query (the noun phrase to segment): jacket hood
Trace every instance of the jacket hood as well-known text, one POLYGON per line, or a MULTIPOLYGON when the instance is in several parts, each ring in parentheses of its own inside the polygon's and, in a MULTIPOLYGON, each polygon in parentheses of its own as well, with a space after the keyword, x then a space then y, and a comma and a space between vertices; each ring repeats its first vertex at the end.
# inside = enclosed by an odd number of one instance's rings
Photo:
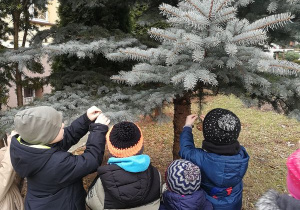
POLYGON ((134 173, 128 172, 123 169, 117 165, 113 164, 114 165, 108 165, 102 166, 98 168, 98 173, 101 180, 106 193, 109 193, 111 196, 124 203, 134 203, 139 202, 144 199, 145 195, 146 197, 152 186, 151 185, 152 181, 151 180, 151 173, 150 166, 146 171, 138 173, 134 173))
POLYGON ((280 210, 279 206, 277 204, 277 200, 279 196, 279 193, 273 190, 270 190, 260 198, 256 204, 256 206, 257 210, 280 210))
POLYGON ((205 208, 204 208, 206 200, 205 194, 203 190, 197 191, 190 195, 181 195, 168 190, 163 193, 163 202, 165 207, 169 210, 198 210, 207 209, 205 208))
POLYGON ((241 182, 247 170, 248 166, 249 156, 244 147, 241 146, 240 152, 236 155, 230 156, 220 155, 213 153, 206 153, 208 154, 205 159, 205 165, 210 166, 216 166, 211 168, 211 170, 205 170, 205 176, 201 176, 208 178, 210 183, 214 186, 218 186, 226 188, 235 186, 241 182))
POLYGON ((40 171, 44 166, 56 150, 55 148, 47 147, 49 146, 39 145, 29 145, 22 143, 21 138, 20 140, 19 135, 17 135, 12 137, 11 144, 10 152, 11 154, 11 161, 14 168, 17 173, 22 177, 28 177, 33 175, 40 171))
POLYGON ((280 194, 276 191, 274 190, 270 190, 264 194, 258 201, 256 204, 256 206, 257 210, 279 210, 283 209, 288 210, 293 210, 300 209, 300 200, 298 200, 287 194, 280 194))
POLYGON ((141 154, 143 155, 129 156, 131 157, 119 158, 113 157, 109 158, 108 163, 109 164, 115 164, 122 168, 123 169, 128 172, 134 172, 132 173, 142 172, 148 169, 148 168, 150 164, 150 157, 147 155, 141 154))

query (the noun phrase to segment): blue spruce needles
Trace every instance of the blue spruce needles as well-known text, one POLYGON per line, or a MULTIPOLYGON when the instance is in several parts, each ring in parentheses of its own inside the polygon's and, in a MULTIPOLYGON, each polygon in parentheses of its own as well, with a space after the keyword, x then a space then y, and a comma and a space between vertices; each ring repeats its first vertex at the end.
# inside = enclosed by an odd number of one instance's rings
MULTIPOLYGON (((180 2, 177 7, 162 3, 159 8, 161 12, 167 19, 171 27, 166 29, 150 28, 149 35, 161 43, 160 47, 148 49, 130 48, 119 49, 117 52, 107 55, 108 58, 116 61, 135 60, 142 63, 138 64, 129 72, 120 72, 120 74, 111 78, 132 85, 155 82, 158 83, 170 84, 178 90, 175 94, 180 94, 190 90, 194 91, 199 83, 203 85, 217 86, 225 73, 228 78, 236 79, 238 78, 243 85, 249 84, 249 79, 254 72, 260 73, 261 72, 279 75, 296 75, 300 70, 299 65, 286 61, 279 61, 269 57, 261 50, 260 46, 265 43, 268 37, 266 33, 270 29, 275 29, 283 26, 292 20, 295 17, 289 13, 276 14, 256 21, 252 23, 244 19, 242 20, 237 19, 236 14, 239 5, 247 5, 252 1, 214 0, 186 0, 180 2), (162 65, 164 70, 153 73, 154 69, 162 69, 162 65), (145 66, 149 69, 145 72, 145 66)), ((268 82, 263 78, 263 75, 258 75, 253 84, 259 84, 262 86, 268 86, 268 82)))

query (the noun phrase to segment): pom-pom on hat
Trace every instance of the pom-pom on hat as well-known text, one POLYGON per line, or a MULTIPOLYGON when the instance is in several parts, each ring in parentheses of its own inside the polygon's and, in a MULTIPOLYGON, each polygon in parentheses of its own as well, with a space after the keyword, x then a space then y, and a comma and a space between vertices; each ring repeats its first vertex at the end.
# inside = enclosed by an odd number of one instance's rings
POLYGON ((115 126, 111 127, 106 136, 107 143, 110 154, 115 157, 121 158, 133 156, 141 153, 143 148, 143 144, 144 142, 142 133, 139 127, 135 124, 131 122, 124 122, 126 121, 113 125, 115 126))
POLYGON ((212 143, 218 145, 227 145, 235 143, 238 140, 239 134, 241 130, 241 124, 239 119, 234 113, 230 111, 225 109, 218 108, 210 111, 205 117, 203 123, 203 130, 204 140, 212 143))
POLYGON ((188 195, 193 193, 199 189, 200 187, 201 181, 201 177, 200 168, 191 162, 186 160, 180 159, 176 160, 174 160, 169 166, 166 172, 166 181, 168 189, 173 192, 183 195, 188 195))
POLYGON ((31 144, 48 144, 52 142, 57 136, 62 126, 62 116, 60 112, 51 107, 47 106, 36 107, 27 109, 20 111, 15 115, 14 122, 15 127, 17 131, 20 135, 23 140, 31 144))
POLYGON ((290 194, 295 198, 299 200, 300 200, 300 149, 299 149, 293 153, 288 157, 287 164, 287 170, 288 168, 287 177, 287 187, 290 194))

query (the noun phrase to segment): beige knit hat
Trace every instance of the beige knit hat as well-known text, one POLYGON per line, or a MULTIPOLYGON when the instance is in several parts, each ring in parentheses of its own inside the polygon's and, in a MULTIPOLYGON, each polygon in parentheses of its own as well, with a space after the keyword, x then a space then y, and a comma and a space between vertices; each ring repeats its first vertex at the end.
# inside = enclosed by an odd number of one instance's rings
POLYGON ((48 144, 52 142, 56 137, 61 129, 62 123, 62 115, 52 107, 44 106, 39 107, 31 108, 18 112, 15 116, 14 121, 15 127, 17 131, 20 135, 23 140, 31 144, 48 144))

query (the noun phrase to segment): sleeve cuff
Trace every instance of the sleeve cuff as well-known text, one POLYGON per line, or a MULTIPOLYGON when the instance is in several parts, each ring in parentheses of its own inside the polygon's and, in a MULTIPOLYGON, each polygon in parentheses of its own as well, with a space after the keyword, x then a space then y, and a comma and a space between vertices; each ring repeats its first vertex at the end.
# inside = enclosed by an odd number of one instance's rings
POLYGON ((184 126, 183 129, 183 131, 187 131, 192 132, 192 127, 188 126, 184 126))
POLYGON ((188 127, 186 128, 191 128, 192 130, 193 126, 191 125, 186 125, 182 128, 188 127))
POLYGON ((86 113, 82 115, 84 120, 86 120, 84 121, 89 123, 89 124, 93 122, 94 121, 92 121, 88 118, 87 113, 86 113))
POLYGON ((98 130, 103 130, 108 131, 108 126, 103 124, 97 123, 91 123, 89 126, 89 131, 98 130))

